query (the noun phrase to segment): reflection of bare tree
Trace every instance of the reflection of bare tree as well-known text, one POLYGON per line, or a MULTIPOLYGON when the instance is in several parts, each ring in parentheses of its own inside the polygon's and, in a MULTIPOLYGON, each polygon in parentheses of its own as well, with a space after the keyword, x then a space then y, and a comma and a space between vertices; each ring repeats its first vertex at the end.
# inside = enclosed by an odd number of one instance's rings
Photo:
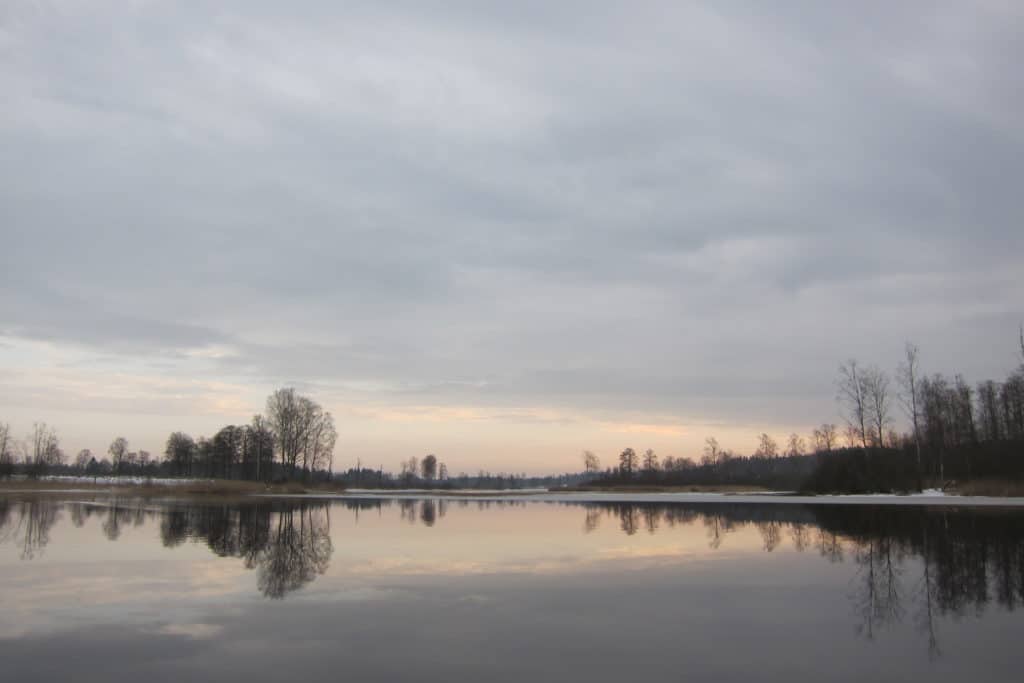
POLYGON ((661 514, 661 508, 653 506, 648 506, 643 508, 644 525, 649 534, 655 534, 658 528, 661 514))
POLYGON ((901 570, 899 564, 901 559, 895 553, 891 540, 884 537, 873 537, 858 543, 855 549, 855 560, 860 567, 861 581, 860 588, 855 598, 855 608, 861 622, 857 630, 869 639, 873 639, 877 627, 883 627, 900 620, 902 616, 900 585, 901 570))
POLYGON ((102 527, 103 532, 108 540, 115 541, 119 538, 123 527, 130 524, 138 526, 144 522, 145 514, 139 503, 130 506, 122 501, 115 499, 107 508, 107 515, 102 527))
POLYGON ((704 517, 704 524, 706 528, 709 539, 709 547, 712 549, 717 549, 721 546, 723 539, 724 531, 721 518, 717 515, 708 515, 704 517))
POLYGON ((165 547, 174 547, 180 545, 188 537, 191 527, 191 522, 188 508, 173 507, 164 512, 161 519, 161 536, 162 542, 165 547))
POLYGON ((780 522, 776 520, 767 520, 754 523, 763 539, 763 547, 766 552, 772 552, 781 543, 782 537, 782 526, 780 522))
POLYGON ((0 498, 0 543, 7 541, 11 536, 13 531, 12 516, 12 505, 9 499, 4 498, 0 498))
POLYGON ((73 524, 77 529, 83 527, 88 516, 87 510, 86 506, 80 503, 73 503, 69 505, 70 517, 73 524))
POLYGON ((1020 596, 1024 597, 1024 542, 1014 545, 1003 543, 993 544, 994 580, 997 601, 1012 610, 1020 604, 1020 596))
POLYGON ((665 521, 670 528, 674 528, 677 524, 686 525, 693 523, 702 516, 698 511, 686 506, 665 506, 663 509, 663 517, 665 521))
POLYGON ((258 587, 265 596, 278 599, 305 585, 327 570, 333 549, 329 533, 329 517, 325 506, 302 505, 278 513, 276 524, 272 524, 269 541, 264 551, 257 560, 259 570, 258 587))
POLYGON ((391 507, 393 502, 391 499, 350 499, 338 502, 337 504, 352 512, 357 525, 359 521, 360 514, 367 511, 376 512, 378 517, 381 516, 384 507, 391 507))
POLYGON ((400 499, 399 502, 400 513, 403 520, 407 520, 411 524, 415 524, 416 520, 416 513, 417 501, 410 499, 400 499))
POLYGON ((980 615, 994 595, 999 604, 1013 610, 1024 602, 1024 515, 998 511, 927 508, 910 509, 828 505, 818 506, 731 504, 724 503, 673 505, 590 503, 585 506, 584 533, 596 527, 602 511, 618 516, 623 534, 634 535, 642 522, 650 533, 658 533, 660 522, 671 528, 700 521, 707 530, 710 548, 718 549, 730 532, 752 524, 762 536, 766 552, 779 548, 787 534, 797 552, 812 548, 831 563, 841 563, 851 556, 857 567, 857 586, 851 597, 858 620, 858 631, 868 638, 874 638, 887 626, 905 618, 907 599, 913 600, 915 620, 922 632, 927 633, 930 656, 939 656, 937 625, 941 616, 964 616, 970 608, 980 615), (904 596, 904 580, 909 557, 920 558, 923 568, 919 588, 904 596))
POLYGON ((844 553, 842 541, 837 533, 828 531, 819 527, 817 546, 820 555, 827 558, 832 563, 844 562, 844 553))
POLYGON ((0 543, 9 542, 21 547, 21 559, 30 560, 41 554, 50 541, 49 535, 50 531, 58 519, 59 505, 45 499, 23 500, 16 503, 3 498, 0 502, 0 543))
POLYGON ((810 540, 809 525, 799 522, 790 525, 789 534, 793 544, 794 549, 799 552, 803 552, 810 546, 810 540))
MULTIPOLYGON (((330 536, 330 504, 303 501, 299 503, 277 501, 242 505, 224 504, 172 507, 163 514, 161 522, 161 536, 165 546, 174 547, 188 538, 202 539, 212 551, 221 556, 243 558, 246 568, 259 570, 257 586, 267 597, 281 598, 305 585, 327 569, 333 548, 330 536)), ((360 501, 345 505, 355 513, 364 508, 380 508, 379 502, 360 501)))
POLYGON ((619 505, 618 512, 620 519, 620 526, 623 532, 629 535, 634 535, 638 529, 639 516, 637 507, 632 505, 619 505))
POLYGON ((436 504, 434 500, 429 499, 427 500, 423 500, 420 505, 420 519, 423 524, 428 527, 432 527, 436 520, 437 515, 436 510, 436 504))
POLYGON ((261 553, 270 541, 271 519, 269 504, 259 504, 244 507, 240 510, 238 518, 238 553, 244 560, 246 568, 251 569, 256 567, 261 553))
POLYGON ((48 500, 38 499, 37 500, 23 501, 20 507, 20 526, 22 534, 21 546, 22 550, 21 555, 22 559, 31 559, 42 553, 49 542, 50 531, 58 519, 58 505, 48 500))
POLYGON ((929 544, 927 524, 923 524, 923 547, 922 560, 923 568, 918 590, 920 605, 916 619, 918 629, 927 634, 929 658, 934 660, 941 656, 935 625, 934 596, 934 583, 932 578, 931 555, 929 551, 929 544))

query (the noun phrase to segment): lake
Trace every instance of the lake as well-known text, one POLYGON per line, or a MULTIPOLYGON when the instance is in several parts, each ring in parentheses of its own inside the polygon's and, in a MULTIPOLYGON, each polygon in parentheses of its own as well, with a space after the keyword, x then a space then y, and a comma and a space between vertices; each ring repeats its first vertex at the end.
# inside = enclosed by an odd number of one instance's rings
POLYGON ((472 500, 436 498, 259 499, 243 502, 160 501, 69 494, 65 497, 30 495, 0 497, 0 656, 6 681, 150 681, 340 679, 364 681, 608 681, 641 680, 1012 681, 1024 671, 1024 508, 932 506, 731 503, 549 502, 510 498, 472 500))

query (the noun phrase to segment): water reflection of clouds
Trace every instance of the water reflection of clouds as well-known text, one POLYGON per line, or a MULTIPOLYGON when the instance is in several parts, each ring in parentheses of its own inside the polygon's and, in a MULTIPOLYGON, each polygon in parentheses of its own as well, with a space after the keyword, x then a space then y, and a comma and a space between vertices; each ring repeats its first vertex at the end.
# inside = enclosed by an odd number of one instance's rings
POLYGON ((338 570, 339 574, 368 577, 391 576, 451 576, 517 574, 543 575, 550 574, 569 574, 590 571, 608 571, 613 564, 629 563, 632 570, 713 559, 706 554, 687 550, 677 545, 640 548, 618 547, 591 550, 584 554, 519 558, 505 556, 479 560, 467 559, 422 559, 405 556, 388 558, 377 557, 359 562, 349 562, 338 570))
POLYGON ((241 600, 252 600, 252 586, 243 567, 208 559, 203 561, 162 563, 157 561, 93 563, 78 565, 29 565, 11 567, 5 576, 4 616, 0 621, 0 637, 15 637, 34 630, 62 628, 79 621, 84 623, 133 621, 146 622, 155 614, 167 617, 178 615, 190 620, 212 606, 227 608, 241 600))
POLYGON ((156 629, 156 633, 168 635, 179 635, 194 639, 210 639, 218 637, 223 633, 224 629, 223 625, 204 623, 173 623, 171 624, 166 624, 156 629))
POLYGON ((0 620, 0 635, 7 638, 99 619, 114 623, 159 621, 177 636, 190 624, 202 624, 209 609, 223 615, 260 599, 296 597, 303 603, 390 603, 418 599, 410 584, 506 576, 533 577, 540 580, 668 570, 678 576, 710 566, 718 573, 744 567, 769 567, 767 553, 809 560, 814 555, 830 564, 847 566, 845 595, 860 635, 869 640, 909 619, 928 638, 930 649, 938 652, 940 618, 983 612, 991 602, 1013 611, 1024 599, 1024 516, 1004 511, 732 504, 585 504, 429 500, 263 501, 256 503, 157 504, 122 500, 86 505, 41 499, 0 500, 0 560, 5 566, 4 616, 0 620))

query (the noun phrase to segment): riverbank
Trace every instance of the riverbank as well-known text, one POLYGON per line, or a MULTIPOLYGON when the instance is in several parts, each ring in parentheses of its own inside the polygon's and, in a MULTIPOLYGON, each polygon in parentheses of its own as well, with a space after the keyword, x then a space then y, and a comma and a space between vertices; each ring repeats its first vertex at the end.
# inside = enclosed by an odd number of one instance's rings
POLYGON ((311 493, 338 494, 344 492, 344 487, 325 483, 308 485, 297 483, 268 484, 261 482, 225 480, 185 479, 149 479, 130 477, 121 478, 105 477, 90 478, 82 477, 47 477, 38 479, 0 481, 0 495, 25 493, 42 494, 56 494, 77 493, 129 495, 140 497, 197 497, 212 496, 243 497, 257 494, 268 495, 292 495, 311 493))
POLYGON ((627 504, 662 503, 737 503, 831 505, 838 504, 964 506, 1024 506, 1024 496, 1006 482, 978 482, 945 491, 935 488, 916 493, 836 494, 805 495, 794 492, 768 490, 761 487, 699 486, 657 486, 585 487, 550 489, 472 490, 460 489, 347 489, 338 484, 322 483, 306 485, 298 482, 274 484, 246 481, 215 480, 109 478, 52 477, 43 479, 0 482, 0 496, 33 495, 65 496, 69 494, 145 498, 212 500, 234 500, 258 498, 361 499, 385 498, 418 499, 458 498, 482 501, 502 501, 525 500, 553 503, 604 503, 627 504), (1009 492, 1009 495, 993 495, 990 491, 1009 492))
POLYGON ((687 485, 673 486, 651 485, 621 485, 603 486, 583 485, 556 489, 560 492, 582 492, 589 493, 593 492, 612 493, 718 493, 725 494, 748 493, 779 493, 762 486, 742 485, 687 485))

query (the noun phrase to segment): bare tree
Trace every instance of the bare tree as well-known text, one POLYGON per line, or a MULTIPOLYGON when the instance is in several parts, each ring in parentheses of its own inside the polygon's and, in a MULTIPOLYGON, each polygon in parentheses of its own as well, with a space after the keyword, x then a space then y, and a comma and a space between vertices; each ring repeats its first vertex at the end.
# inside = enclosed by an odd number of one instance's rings
POLYGON ((911 422, 915 447, 918 490, 923 487, 923 472, 921 442, 919 398, 919 389, 918 385, 919 373, 918 347, 908 341, 905 346, 905 358, 898 368, 897 377, 900 386, 899 399, 904 410, 911 422))
POLYGON ((838 443, 838 432, 835 424, 829 423, 823 423, 820 427, 813 430, 813 438, 816 451, 830 453, 838 443))
POLYGON ((332 414, 329 412, 325 412, 321 418, 322 427, 318 434, 317 442, 318 444, 318 461, 329 471, 329 476, 333 476, 333 465, 334 451, 337 441, 337 432, 334 423, 332 414))
POLYGON ((646 474, 653 474, 658 468, 658 457, 652 449, 647 449, 644 454, 643 459, 643 468, 646 474))
POLYGON ((193 464, 196 452, 196 444, 192 437, 182 432, 173 432, 168 438, 165 449, 165 461, 169 463, 174 474, 181 476, 191 476, 193 464))
POLYGON ((585 472, 592 475, 598 473, 600 470, 600 462, 598 456, 591 451, 585 450, 582 455, 585 472))
POLYGON ((886 426, 891 423, 890 409, 891 399, 889 388, 890 384, 888 376, 876 366, 872 366, 863 370, 862 375, 864 392, 867 399, 867 416, 870 423, 872 434, 871 440, 879 447, 884 446, 884 434, 886 426))
POLYGON ((999 386, 991 380, 978 383, 976 392, 978 405, 978 423, 982 441, 999 441, 1002 437, 1002 428, 999 405, 999 386))
POLYGON ((275 435, 282 465, 294 476, 300 465, 307 478, 314 469, 331 467, 337 435, 332 416, 313 400, 298 394, 294 388, 283 388, 275 391, 267 400, 267 425, 275 435))
POLYGON ((268 421, 261 415, 257 414, 253 416, 248 429, 247 448, 249 457, 247 459, 253 462, 253 473, 255 481, 262 481, 269 476, 272 468, 274 441, 274 436, 268 425, 268 421))
POLYGON ((52 465, 60 465, 63 461, 64 455, 59 446, 59 440, 55 429, 42 422, 33 424, 33 430, 30 434, 26 443, 28 451, 25 458, 26 463, 30 469, 30 473, 34 476, 41 474, 52 465))
POLYGON ((438 478, 442 481, 446 481, 449 477, 447 466, 443 461, 439 465, 439 471, 438 478))
POLYGON ((9 477, 13 472, 14 466, 13 443, 10 437, 10 428, 8 424, 0 422, 0 477, 9 477))
POLYGON ((302 401, 303 415, 303 426, 304 437, 302 447, 302 458, 305 475, 308 478, 313 470, 319 469, 323 470, 330 467, 337 438, 337 434, 331 414, 321 409, 319 405, 305 397, 302 401))
POLYGON ((961 375, 957 374, 954 379, 954 390, 956 394, 956 421, 958 429, 958 440, 962 443, 976 443, 978 439, 974 411, 974 392, 961 375))
POLYGON ((74 465, 77 470, 84 472, 89 463, 92 459, 92 454, 90 449, 86 448, 80 450, 76 456, 74 465))
POLYGON ((837 382, 838 390, 838 399, 845 409, 848 424, 865 450, 867 449, 868 429, 868 402, 861 370, 856 361, 852 359, 840 365, 839 371, 840 375, 837 382))
POLYGON ((805 440, 798 434, 794 432, 790 435, 788 440, 787 455, 793 457, 804 455, 806 448, 805 440))
POLYGON ((620 466, 620 470, 623 475, 630 477, 636 471, 638 463, 638 457, 633 448, 625 448, 619 456, 620 466))
POLYGON ((763 458, 772 459, 778 456, 778 446, 776 441, 771 436, 766 433, 762 433, 759 437, 759 445, 753 456, 763 458))
POLYGON ((421 460, 420 465, 422 477, 428 481, 435 479, 437 471, 437 459, 435 455, 429 454, 421 460))
POLYGON ((705 439, 705 445, 703 451, 702 463, 708 465, 713 465, 717 464, 720 458, 721 450, 719 443, 714 436, 710 436, 705 439))
POLYGON ((110 456, 113 469, 115 474, 120 474, 123 467, 128 449, 128 441, 123 437, 118 437, 113 440, 108 449, 108 453, 110 456))
MULTIPOLYGON (((732 452, 726 449, 721 448, 716 438, 712 436, 705 439, 705 444, 700 462, 701 465, 707 467, 720 467, 734 457, 732 452)), ((685 467, 686 459, 680 458, 681 462, 677 461, 677 467, 685 467)))
POLYGON ((215 434, 211 441, 212 469, 212 476, 230 480, 234 476, 235 466, 242 462, 245 428, 229 425, 224 427, 215 434))
POLYGON ((281 464, 294 476, 305 437, 305 424, 301 399, 294 388, 277 389, 267 400, 266 412, 268 424, 275 435, 281 464))

